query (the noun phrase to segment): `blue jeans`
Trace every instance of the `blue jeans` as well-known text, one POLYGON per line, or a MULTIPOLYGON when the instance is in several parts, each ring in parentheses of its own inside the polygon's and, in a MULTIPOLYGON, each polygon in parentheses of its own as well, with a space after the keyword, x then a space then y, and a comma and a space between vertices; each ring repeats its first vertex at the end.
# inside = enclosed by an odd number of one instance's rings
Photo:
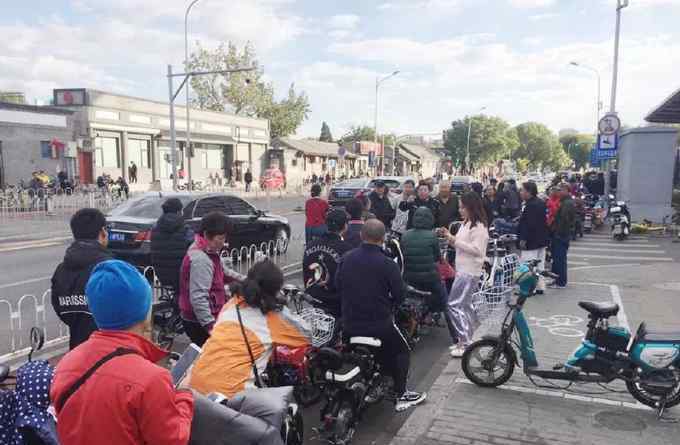
POLYGON ((555 235, 554 234, 552 241, 552 245, 551 249, 552 253, 552 265, 551 272, 559 276, 556 280, 556 284, 560 286, 567 286, 567 254, 570 244, 569 235, 565 238, 555 235))
POLYGON ((305 233, 306 243, 309 244, 313 239, 318 238, 322 236, 327 233, 327 225, 320 225, 322 226, 309 227, 305 227, 305 233))

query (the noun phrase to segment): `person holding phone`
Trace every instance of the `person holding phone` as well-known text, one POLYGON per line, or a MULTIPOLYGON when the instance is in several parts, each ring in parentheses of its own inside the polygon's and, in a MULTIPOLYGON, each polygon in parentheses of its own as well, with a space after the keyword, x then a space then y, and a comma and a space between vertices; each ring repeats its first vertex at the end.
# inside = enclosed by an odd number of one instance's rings
POLYGON ((90 310, 98 329, 85 342, 65 355, 57 364, 50 390, 50 399, 56 410, 59 441, 63 445, 133 445, 142 443, 176 445, 185 445, 189 443, 194 410, 194 399, 192 393, 185 389, 176 390, 168 370, 155 364, 169 355, 151 342, 151 312, 152 292, 148 281, 130 264, 117 260, 108 260, 98 264, 93 270, 86 287, 90 310))

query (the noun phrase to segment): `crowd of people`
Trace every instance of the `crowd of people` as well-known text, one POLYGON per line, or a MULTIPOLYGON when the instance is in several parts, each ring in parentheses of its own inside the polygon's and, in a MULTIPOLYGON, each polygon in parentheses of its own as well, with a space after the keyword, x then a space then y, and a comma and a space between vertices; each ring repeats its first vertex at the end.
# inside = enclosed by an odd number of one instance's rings
MULTIPOLYGON (((223 266, 220 256, 232 228, 227 217, 217 211, 204 216, 195 234, 182 219, 182 203, 174 197, 163 202, 163 213, 151 232, 151 257, 158 279, 176 295, 186 335, 203 350, 191 373, 176 387, 167 370, 155 364, 168 355, 151 342, 151 289, 148 281, 135 267, 115 259, 107 249, 108 237, 105 216, 97 209, 81 209, 70 222, 74 240, 52 278, 52 304, 59 318, 70 327, 70 350, 57 366, 50 392, 59 420, 57 431, 62 444, 90 443, 93 430, 107 438, 107 443, 188 443, 205 394, 216 391, 230 397, 258 385, 275 344, 293 347, 309 346, 312 337, 306 323, 288 310, 277 297, 283 286, 283 272, 269 260, 258 261, 244 276, 223 266)), ((457 197, 446 180, 440 182, 435 197, 431 182, 406 181, 401 194, 393 195, 381 181, 370 194, 353 199, 342 209, 329 207, 316 183, 306 204, 307 236, 303 260, 303 279, 307 292, 322 303, 341 322, 344 337, 360 336, 380 338, 382 346, 378 357, 386 373, 394 377, 395 409, 400 412, 423 402, 428 395, 408 389, 410 349, 393 319, 394 308, 405 299, 405 283, 430 292, 430 313, 443 312, 451 339, 451 356, 460 357, 471 341, 478 323, 471 299, 478 288, 486 255, 490 225, 500 218, 518 218, 518 244, 522 260, 538 259, 544 262, 546 249, 552 249, 552 270, 559 276, 552 287, 563 288, 567 284, 566 259, 575 212, 569 183, 552 188, 547 203, 539 198, 536 184, 526 181, 518 191, 515 182, 476 184, 457 197), (382 250, 387 235, 400 238, 404 259, 404 271, 382 250), (450 265, 446 245, 455 250, 455 263, 450 265), (456 232, 451 229, 457 221, 461 225, 456 232)), ((227 413, 242 423, 260 422, 255 413, 227 413)), ((278 431, 265 423, 261 432, 271 434, 273 444, 280 439, 278 431)))

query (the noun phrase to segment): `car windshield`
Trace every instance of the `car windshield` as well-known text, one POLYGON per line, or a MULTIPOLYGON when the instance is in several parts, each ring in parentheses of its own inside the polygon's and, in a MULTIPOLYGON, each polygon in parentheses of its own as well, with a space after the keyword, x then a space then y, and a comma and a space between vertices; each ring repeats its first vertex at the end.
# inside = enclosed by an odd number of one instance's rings
MULTIPOLYGON (((399 188, 401 183, 397 180, 391 179, 382 179, 381 181, 385 183, 386 186, 390 189, 399 188)), ((369 187, 375 187, 375 183, 379 180, 374 180, 370 182, 369 187)))
POLYGON ((334 187, 338 187, 357 188, 364 187, 366 183, 366 179, 353 179, 349 180, 343 181, 335 185, 334 187))
MULTIPOLYGON (((155 196, 145 196, 137 198, 129 199, 111 211, 109 216, 118 217, 130 217, 156 219, 162 215, 162 205, 165 200, 165 197, 155 196)), ((191 199, 189 196, 177 196, 185 207, 191 199)))

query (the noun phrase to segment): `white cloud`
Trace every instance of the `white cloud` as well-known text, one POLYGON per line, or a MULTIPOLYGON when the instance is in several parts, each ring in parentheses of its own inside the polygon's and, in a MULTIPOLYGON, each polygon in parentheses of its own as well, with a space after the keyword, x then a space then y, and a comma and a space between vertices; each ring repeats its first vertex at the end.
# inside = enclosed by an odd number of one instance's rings
POLYGON ((508 0, 511 6, 519 8, 539 8, 551 6, 556 3, 556 0, 508 0))
POLYGON ((359 25, 360 21, 360 17, 356 15, 352 14, 333 15, 328 21, 328 26, 334 29, 355 29, 359 25))
POLYGON ((523 38, 522 37, 521 43, 525 45, 532 46, 536 46, 540 45, 544 42, 544 38, 541 36, 531 36, 523 38))
POLYGON ((537 14, 531 15, 527 18, 532 21, 542 21, 547 20, 561 16, 559 15, 561 14, 553 13, 544 13, 542 14, 537 14))
POLYGON ((378 5, 377 9, 381 11, 390 12, 398 12, 418 10, 422 13, 440 13, 455 14, 460 12, 461 7, 465 6, 465 3, 470 2, 470 0, 403 0, 399 1, 382 3, 378 5))

